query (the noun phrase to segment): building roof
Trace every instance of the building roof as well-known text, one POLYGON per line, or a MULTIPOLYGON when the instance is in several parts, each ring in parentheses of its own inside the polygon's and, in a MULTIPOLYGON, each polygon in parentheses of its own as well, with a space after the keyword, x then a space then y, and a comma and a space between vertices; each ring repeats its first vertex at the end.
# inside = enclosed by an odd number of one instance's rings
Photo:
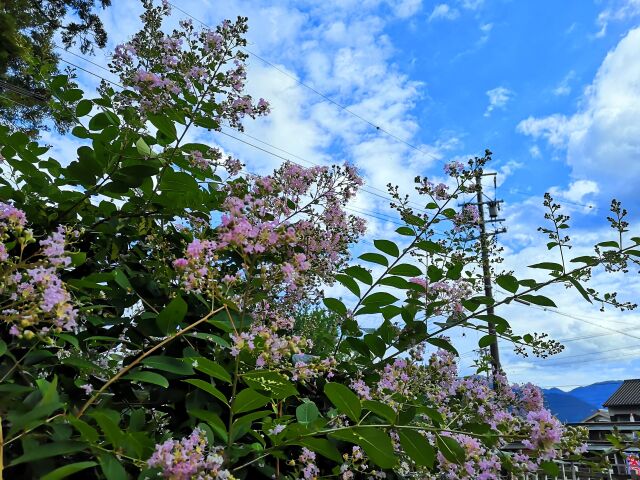
POLYGON ((603 405, 606 407, 640 406, 640 379, 632 379, 628 380, 624 380, 623 384, 619 387, 603 405))
POLYGON ((599 409, 580 422, 581 423, 605 422, 610 422, 610 415, 608 411, 603 409, 599 409))

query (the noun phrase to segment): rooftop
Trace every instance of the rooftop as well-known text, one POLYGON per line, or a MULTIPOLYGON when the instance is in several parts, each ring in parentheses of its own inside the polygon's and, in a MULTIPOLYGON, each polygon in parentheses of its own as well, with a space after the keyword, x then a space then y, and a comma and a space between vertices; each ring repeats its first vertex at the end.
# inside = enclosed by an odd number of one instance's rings
POLYGON ((605 407, 617 407, 636 406, 640 406, 640 379, 632 379, 626 380, 623 383, 611 396, 603 405, 605 407))

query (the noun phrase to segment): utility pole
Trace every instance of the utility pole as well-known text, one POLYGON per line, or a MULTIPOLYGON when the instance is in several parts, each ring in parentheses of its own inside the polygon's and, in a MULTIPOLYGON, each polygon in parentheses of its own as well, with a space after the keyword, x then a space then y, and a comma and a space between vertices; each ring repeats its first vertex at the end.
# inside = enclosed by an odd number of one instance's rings
MULTIPOLYGON (((477 199, 477 205, 479 213, 480 240, 484 286, 485 296, 493 301, 493 296, 489 255, 488 244, 488 237, 486 229, 484 205, 489 204, 489 217, 488 221, 493 222, 504 221, 497 218, 498 204, 502 202, 495 200, 485 201, 483 197, 482 171, 478 171, 476 175, 477 199)), ((500 358, 495 326, 494 322, 488 321, 488 333, 496 338, 489 346, 492 360, 492 371, 494 376, 500 372, 500 358)), ((487 313, 490 317, 494 315, 494 307, 491 302, 487 307, 487 313)), ((501 231, 497 231, 493 234, 501 233, 507 230, 503 229, 501 231)), ((495 174, 483 174, 485 175, 496 175, 495 174)))

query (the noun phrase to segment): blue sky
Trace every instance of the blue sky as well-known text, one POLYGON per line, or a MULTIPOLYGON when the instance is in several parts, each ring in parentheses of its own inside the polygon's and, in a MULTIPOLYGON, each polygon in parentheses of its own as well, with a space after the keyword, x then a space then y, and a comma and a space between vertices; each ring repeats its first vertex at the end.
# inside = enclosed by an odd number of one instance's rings
MULTIPOLYGON (((526 265, 550 259, 543 237, 534 230, 543 222, 542 195, 548 190, 566 204, 572 218, 575 255, 588 252, 589 245, 608 238, 604 219, 610 197, 620 197, 636 218, 640 218, 636 187, 640 181, 640 0, 374 0, 272 1, 253 0, 209 1, 181 0, 179 7, 210 25, 241 14, 250 17, 249 49, 278 66, 278 70, 254 57, 249 58, 249 91, 272 101, 272 116, 247 125, 247 133, 290 153, 315 163, 352 162, 360 169, 369 188, 383 189, 389 181, 411 192, 414 175, 440 176, 444 162, 480 154, 487 147, 495 153, 493 168, 499 172, 498 196, 504 198, 508 232, 500 237, 505 248, 506 266, 527 277, 526 265), (415 147, 410 148, 322 98, 291 78, 295 77, 415 147)), ((512 305, 501 310, 519 332, 544 331, 559 339, 568 339, 566 351, 549 361, 523 361, 503 347, 504 366, 512 379, 546 385, 580 385, 602 380, 636 377, 640 359, 640 315, 609 312, 604 314, 560 287, 554 291, 563 315, 512 305)), ((110 47, 91 60, 106 65, 110 49, 137 31, 140 8, 138 0, 120 0, 102 14, 110 37, 110 47)), ((248 170, 267 173, 282 161, 224 136, 199 133, 200 139, 217 143, 246 162, 248 170)), ((595 275, 597 287, 623 290, 629 300, 639 300, 640 284, 636 274, 628 277, 595 275)), ((392 214, 383 199, 363 192, 351 207, 380 216, 392 214)), ((370 216, 367 240, 389 236, 396 225, 370 216)), ((476 333, 453 335, 462 352, 473 350, 476 333)), ((49 139, 63 155, 75 146, 54 136, 49 139)), ((109 75, 64 52, 62 57, 102 75, 109 75)), ((91 89, 97 79, 80 72, 80 81, 91 89)), ((185 15, 175 9, 172 24, 185 15)), ((348 292, 332 289, 332 294, 346 296, 348 292)), ((462 363, 468 366, 471 354, 466 354, 462 363)))

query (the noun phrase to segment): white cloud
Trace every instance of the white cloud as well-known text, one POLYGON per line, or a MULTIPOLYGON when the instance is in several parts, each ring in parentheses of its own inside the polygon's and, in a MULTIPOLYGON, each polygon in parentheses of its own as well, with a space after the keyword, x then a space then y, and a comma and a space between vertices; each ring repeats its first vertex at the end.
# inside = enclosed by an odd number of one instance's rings
POLYGON ((389 4, 392 9, 397 17, 402 18, 407 18, 416 14, 421 9, 422 5, 422 0, 389 0, 389 4))
POLYGON ((485 92, 489 99, 489 104, 484 114, 485 117, 489 117, 492 111, 498 108, 504 108, 513 95, 514 93, 505 87, 500 86, 485 92))
POLYGON ((485 0, 460 0, 460 5, 461 3, 462 8, 469 10, 476 10, 482 7, 484 3, 485 0))
POLYGON ((450 7, 448 4, 444 3, 435 6, 433 10, 428 19, 430 21, 436 20, 438 19, 453 20, 459 17, 459 12, 457 9, 450 7))
POLYGON ((598 15, 596 22, 600 29, 595 36, 599 38, 605 36, 610 22, 628 20, 640 15, 640 0, 610 0, 607 8, 598 15))
POLYGON ((558 96, 562 96, 569 95, 572 89, 570 83, 574 79, 575 75, 575 71, 571 70, 559 83, 553 91, 554 95, 558 96))
POLYGON ((565 199, 574 202, 581 203, 585 202, 585 197, 599 193, 599 188, 597 182, 590 180, 577 180, 569 184, 568 189, 564 190, 557 187, 552 187, 548 190, 552 195, 561 199, 565 199))
POLYGON ((587 89, 580 102, 578 111, 572 115, 555 114, 540 118, 530 117, 520 122, 517 128, 520 132, 535 138, 545 138, 553 147, 566 150, 566 160, 571 169, 573 178, 580 180, 596 179, 602 194, 635 201, 636 187, 640 181, 640 124, 638 120, 640 116, 640 27, 630 31, 605 58, 592 83, 587 89))
POLYGON ((540 148, 536 145, 534 145, 530 147, 529 151, 530 155, 534 158, 539 158, 541 157, 541 153, 540 148))

